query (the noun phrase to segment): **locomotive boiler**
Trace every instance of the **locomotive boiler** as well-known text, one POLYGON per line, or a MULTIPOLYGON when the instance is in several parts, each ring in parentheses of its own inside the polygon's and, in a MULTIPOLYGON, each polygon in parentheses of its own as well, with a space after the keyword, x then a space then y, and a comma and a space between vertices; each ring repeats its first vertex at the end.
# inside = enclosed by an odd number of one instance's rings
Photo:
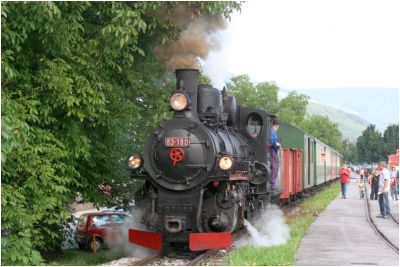
POLYGON ((282 188, 269 188, 269 181, 271 177, 268 147, 272 117, 263 111, 242 107, 236 103, 235 97, 228 95, 225 88, 221 91, 209 85, 198 85, 199 71, 191 69, 178 69, 176 73, 176 90, 171 94, 170 103, 173 118, 163 123, 150 133, 144 148, 144 155, 135 154, 129 157, 128 164, 132 171, 132 178, 145 180, 144 186, 135 193, 135 203, 143 213, 140 222, 145 229, 129 229, 129 242, 152 249, 161 251, 165 256, 183 252, 187 253, 216 248, 228 247, 232 245, 232 233, 243 227, 244 218, 250 219, 263 207, 282 192, 282 188))

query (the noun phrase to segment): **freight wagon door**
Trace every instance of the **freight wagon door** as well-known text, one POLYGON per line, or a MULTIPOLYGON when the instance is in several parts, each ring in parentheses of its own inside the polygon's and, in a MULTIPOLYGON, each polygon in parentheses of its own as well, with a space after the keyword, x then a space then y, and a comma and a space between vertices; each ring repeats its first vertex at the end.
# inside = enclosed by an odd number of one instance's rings
POLYGON ((294 165, 294 180, 295 184, 294 189, 294 193, 296 194, 302 191, 302 180, 303 176, 302 163, 302 151, 300 150, 295 150, 294 153, 294 161, 293 159, 294 165))
POLYGON ((289 148, 284 148, 283 151, 283 180, 284 190, 280 197, 282 199, 289 199, 291 195, 295 194, 294 193, 294 189, 293 173, 293 157, 292 155, 293 151, 289 148))

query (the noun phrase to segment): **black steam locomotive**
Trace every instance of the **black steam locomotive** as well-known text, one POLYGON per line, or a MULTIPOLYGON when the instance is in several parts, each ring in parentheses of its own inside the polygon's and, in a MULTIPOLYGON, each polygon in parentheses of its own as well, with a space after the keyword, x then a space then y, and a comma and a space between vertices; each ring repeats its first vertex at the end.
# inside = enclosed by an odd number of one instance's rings
POLYGON ((228 95, 226 89, 221 91, 209 85, 198 85, 198 71, 191 69, 176 69, 177 86, 170 99, 170 106, 174 113, 172 119, 165 122, 158 128, 151 132, 146 143, 143 156, 135 155, 129 157, 128 164, 132 171, 132 179, 146 179, 144 186, 135 193, 135 203, 144 212, 140 222, 146 227, 146 231, 135 229, 129 229, 129 242, 136 244, 170 255, 177 251, 197 251, 232 246, 232 233, 243 227, 244 219, 250 219, 269 202, 278 196, 282 191, 280 187, 272 189, 268 186, 271 176, 268 146, 272 121, 272 117, 261 110, 251 109, 237 105, 235 97, 228 95))

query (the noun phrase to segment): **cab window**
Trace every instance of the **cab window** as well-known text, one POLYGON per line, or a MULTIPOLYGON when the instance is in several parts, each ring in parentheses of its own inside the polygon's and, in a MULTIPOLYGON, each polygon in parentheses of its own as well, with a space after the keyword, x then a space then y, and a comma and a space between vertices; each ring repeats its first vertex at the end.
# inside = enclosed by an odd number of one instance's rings
POLYGON ((259 114, 253 113, 248 117, 248 119, 246 125, 246 130, 248 134, 249 135, 254 138, 256 138, 260 136, 262 132, 263 125, 263 121, 261 116, 259 114))

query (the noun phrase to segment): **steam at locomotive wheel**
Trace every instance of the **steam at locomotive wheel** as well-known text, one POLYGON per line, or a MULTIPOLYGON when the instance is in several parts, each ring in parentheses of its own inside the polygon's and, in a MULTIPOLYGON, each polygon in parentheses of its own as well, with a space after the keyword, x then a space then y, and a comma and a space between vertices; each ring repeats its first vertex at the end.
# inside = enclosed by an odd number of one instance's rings
POLYGON ((198 84, 198 71, 194 69, 177 69, 176 74, 176 90, 171 94, 170 107, 174 113, 172 119, 164 122, 161 126, 150 133, 144 148, 144 155, 131 155, 127 163, 132 171, 132 178, 145 180, 144 186, 135 193, 135 202, 138 208, 144 212, 140 222, 146 227, 146 231, 135 229, 129 229, 129 242, 155 250, 161 251, 163 255, 175 256, 204 250, 228 247, 232 246, 232 234, 243 227, 245 219, 250 220, 264 207, 279 196, 283 191, 280 185, 270 188, 271 170, 271 161, 267 146, 270 135, 273 116, 259 110, 242 107, 236 103, 235 97, 229 96, 225 88, 221 91, 209 85, 198 84))

